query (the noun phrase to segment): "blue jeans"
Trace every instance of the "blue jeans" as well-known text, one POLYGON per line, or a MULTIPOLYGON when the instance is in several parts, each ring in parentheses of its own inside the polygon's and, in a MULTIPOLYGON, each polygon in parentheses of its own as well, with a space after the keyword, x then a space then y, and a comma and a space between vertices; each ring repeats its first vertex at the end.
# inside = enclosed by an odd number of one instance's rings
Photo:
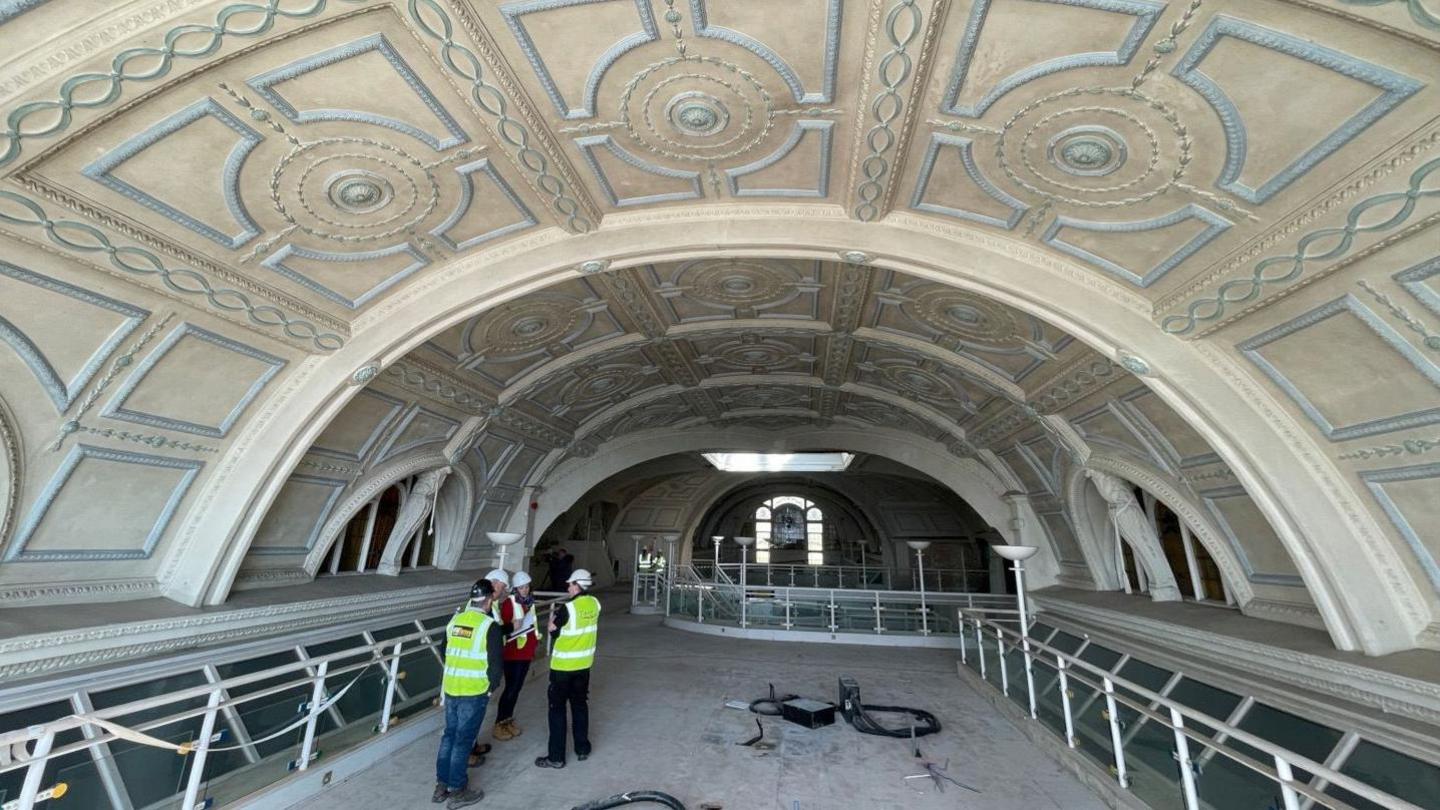
POLYGON ((445 725, 436 762, 436 780, 454 791, 464 790, 468 783, 468 757, 475 742, 488 706, 489 695, 458 697, 447 695, 445 699, 445 725))

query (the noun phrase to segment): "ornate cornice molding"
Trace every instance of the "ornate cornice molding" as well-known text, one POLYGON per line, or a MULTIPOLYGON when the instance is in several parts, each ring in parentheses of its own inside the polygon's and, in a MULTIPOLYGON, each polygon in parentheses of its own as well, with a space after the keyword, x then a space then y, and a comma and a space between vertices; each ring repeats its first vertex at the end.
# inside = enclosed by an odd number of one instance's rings
POLYGON ((19 636, 0 641, 0 680, 8 680, 189 649, 262 636, 284 634, 325 625, 347 623, 383 615, 406 612, 432 605, 437 607, 458 602, 468 593, 469 583, 454 583, 284 603, 255 608, 207 612, 167 619, 109 624, 63 632, 19 636))
POLYGON ((112 601, 119 598, 132 599, 159 595, 160 587, 157 581, 149 579, 101 581, 89 580, 84 582, 29 585, 0 586, 0 608, 13 608, 22 606, 82 602, 97 602, 112 601))

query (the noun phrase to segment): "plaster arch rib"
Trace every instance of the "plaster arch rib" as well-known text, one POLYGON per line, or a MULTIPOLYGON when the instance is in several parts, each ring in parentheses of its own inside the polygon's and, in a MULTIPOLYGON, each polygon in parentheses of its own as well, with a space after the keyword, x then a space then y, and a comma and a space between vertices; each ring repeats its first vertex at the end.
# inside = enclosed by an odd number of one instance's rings
MULTIPOLYGON (((1085 466, 1123 478, 1157 496, 1182 519, 1220 568, 1226 586, 1242 610, 1255 598, 1254 591, 1234 551, 1194 498, 1185 491, 1185 487, 1166 474, 1149 466, 1111 454, 1091 454, 1085 466)), ((1088 480, 1083 466, 1075 465, 1068 473, 1066 486, 1067 508, 1076 509, 1088 480)), ((1088 521, 1075 520, 1076 529, 1087 536, 1086 541, 1091 548, 1105 548, 1103 540, 1095 537, 1088 521)))
POLYGON ((350 373, 376 359, 390 365, 431 336, 489 307, 575 275, 581 261, 608 260, 614 269, 648 262, 722 256, 829 259, 846 250, 874 256, 870 263, 976 292, 1044 319, 1111 356, 1124 348, 1143 355, 1155 373, 1146 380, 1167 404, 1194 426, 1233 470, 1278 532, 1310 589, 1338 648, 1378 653, 1410 647, 1430 619, 1430 608, 1370 513, 1306 435, 1267 393, 1240 394, 1236 382, 1252 384, 1232 359, 1162 334, 1149 318, 1150 307, 1139 296, 1066 261, 1010 239, 896 214, 879 223, 856 224, 830 205, 680 208, 611 217, 602 230, 576 238, 553 229, 460 259, 393 295, 358 317, 352 340, 330 357, 309 359, 279 384, 235 442, 220 474, 210 479, 188 518, 166 566, 168 594, 190 604, 222 601, 246 547, 286 471, 353 392, 344 384, 350 373), (195 537, 226 537, 216 555, 185 554, 195 537), (277 424, 281 413, 310 415, 277 424), (244 498, 221 497, 223 492, 244 492, 244 498))
POLYGON ((371 471, 351 487, 350 491, 327 518, 320 534, 320 540, 307 555, 303 566, 306 574, 313 578, 339 538, 340 533, 357 512, 373 499, 394 484, 411 476, 448 466, 448 462, 438 450, 432 449, 393 460, 371 471))
MULTIPOLYGON (((629 434, 605 444, 594 460, 571 460, 558 465, 545 482, 546 491, 535 519, 535 526, 542 530, 597 484, 626 469, 666 455, 717 448, 751 448, 778 452, 837 446, 895 461, 930 476, 969 504, 983 520, 998 531, 1007 543, 1037 545, 1051 552, 1031 563, 1032 581, 1041 587, 1052 582, 1057 574, 1053 548, 1036 520, 1023 521, 1019 535, 1013 526, 1011 509, 1002 496, 1008 490, 992 472, 974 459, 957 458, 940 445, 902 431, 883 428, 789 431, 781 435, 760 431, 738 431, 698 427, 680 431, 652 431, 629 434)), ((515 522, 509 528, 517 531, 522 524, 515 522)))

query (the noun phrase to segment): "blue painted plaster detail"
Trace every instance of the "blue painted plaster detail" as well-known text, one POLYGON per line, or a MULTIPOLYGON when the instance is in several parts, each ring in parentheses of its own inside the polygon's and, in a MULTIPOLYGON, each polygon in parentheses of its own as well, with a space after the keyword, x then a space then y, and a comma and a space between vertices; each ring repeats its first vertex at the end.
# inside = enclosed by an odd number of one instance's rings
POLYGON ((0 340, 9 345, 36 376, 42 388, 60 413, 68 409, 110 355, 149 315, 149 311, 50 277, 40 275, 0 259, 0 275, 45 289, 125 316, 125 320, 97 347, 78 372, 68 381, 62 379, 37 345, 8 320, 0 315, 0 340))
POLYGON ((1428 280, 1440 275, 1440 255, 1393 275, 1393 279, 1422 305, 1436 315, 1440 317, 1440 291, 1429 285, 1428 280))
POLYGON ((391 431, 384 445, 375 455, 376 461, 382 461, 411 449, 427 444, 445 442, 459 429, 460 423, 448 417, 419 405, 415 405, 403 416, 391 431), (415 420, 421 416, 450 425, 443 436, 412 440, 397 447, 395 444, 415 420))
POLYGON ((1039 0, 1035 1, 1129 15, 1137 19, 1118 48, 1114 51, 1071 54, 1047 60, 1018 71, 1002 79, 977 102, 971 105, 960 106, 958 101, 974 57, 977 44, 992 0, 974 0, 958 49, 955 62, 941 105, 941 112, 952 115, 974 118, 980 117, 1000 98, 1023 84, 1062 71, 1088 67, 1121 66, 1129 63, 1166 7, 1166 3, 1155 0, 1039 0))
POLYGON ((1329 318, 1345 313, 1351 314, 1389 346, 1435 387, 1440 390, 1440 367, 1426 357, 1383 319, 1352 295, 1347 294, 1246 340, 1236 346, 1278 387, 1291 398, 1307 417, 1331 441, 1345 440, 1440 423, 1440 391, 1437 391, 1437 405, 1423 410, 1346 425, 1333 425, 1321 411, 1288 377, 1285 373, 1270 362, 1261 351, 1266 345, 1300 332, 1329 318))
POLYGON ((358 310, 379 295, 430 264, 430 258, 406 241, 389 247, 357 253, 337 253, 313 250, 288 243, 260 263, 265 267, 318 294, 351 310, 358 310), (309 260, 339 263, 353 263, 384 258, 401 254, 409 256, 413 261, 407 266, 387 277, 355 298, 349 298, 285 264, 285 260, 292 256, 309 260))
POLYGON ((787 141, 771 154, 751 163, 724 171, 732 195, 738 197, 766 197, 770 196, 823 198, 828 196, 830 177, 833 121, 801 120, 796 122, 787 141), (814 188, 742 188, 739 181, 742 177, 759 172, 778 163, 790 154, 809 132, 817 132, 820 138, 820 154, 817 169, 816 184, 814 188))
POLYGON ((453 250, 464 251, 491 240, 537 225, 538 221, 530 210, 497 171, 489 159, 482 159, 456 167, 456 171, 462 178, 461 197, 452 213, 429 232, 453 250), (459 242, 454 241, 447 234, 467 213, 475 198, 474 178, 475 173, 480 173, 490 178, 506 201, 510 203, 522 217, 519 221, 490 230, 459 242))
POLYGON ((294 482, 317 485, 332 488, 331 492, 322 508, 317 511, 315 521, 306 537, 305 543, 300 546, 285 546, 251 547, 247 553, 256 556, 265 556, 299 554, 308 554, 314 546, 325 523, 340 497, 350 484, 347 480, 297 474, 292 474, 287 480, 287 484, 294 482))
POLYGON ((4 24, 26 12, 38 7, 49 0, 0 0, 0 24, 4 24))
POLYGON ((262 135, 224 108, 212 98, 207 97, 191 104, 125 141, 82 170, 84 176, 227 248, 239 249, 262 231, 248 213, 239 190, 239 176, 250 153, 263 139, 262 135), (240 140, 231 150, 222 168, 221 189, 227 208, 240 229, 236 235, 228 235, 217 228, 114 176, 112 172, 122 164, 165 138, 205 117, 212 117, 238 134, 240 140))
MULTIPOLYGON (((1440 464, 1423 465, 1383 469, 1360 472, 1361 478, 1411 550, 1420 566, 1436 591, 1440 593, 1440 565, 1423 540, 1420 532, 1385 490, 1385 483, 1431 479, 1440 479, 1440 464)), ((1440 492, 1440 480, 1435 487, 1440 492)), ((1426 526, 1427 531, 1434 527, 1426 526)))
POLYGON ((1257 572, 1254 567, 1238 537, 1217 505, 1218 501, 1239 497, 1250 498, 1248 493, 1242 486, 1233 486, 1201 491, 1197 493, 1202 499, 1214 522, 1224 535, 1237 561, 1246 575, 1247 580, 1254 584, 1273 585, 1289 587, 1304 587, 1303 579, 1299 575, 1257 572))
POLYGON ((356 398, 365 397, 372 398, 390 406, 390 410, 379 419, 371 432, 355 452, 326 448, 317 444, 312 446, 307 452, 314 455, 323 456, 350 462, 361 462, 376 445, 397 416, 405 408, 405 401, 365 387, 356 394, 356 398))
POLYGON ((19 524, 4 561, 93 561, 149 559, 190 486, 205 464, 201 461, 175 458, 78 444, 71 448, 59 468, 42 490, 23 523, 19 524), (163 506, 141 546, 133 549, 80 549, 28 551, 27 547, 59 494, 85 459, 184 470, 163 506))
POLYGON ((1059 215, 1041 237, 1044 243, 1093 265, 1102 270, 1142 288, 1149 287, 1233 225, 1231 221, 1201 206, 1192 203, 1165 215, 1145 220, 1121 222, 1091 221, 1059 215), (1206 224, 1206 228, 1154 267, 1141 272, 1136 272, 1104 257, 1058 238, 1063 228, 1105 233, 1132 233, 1163 229, 1191 219, 1196 219, 1206 224))
POLYGON ((1226 159, 1216 186, 1251 203, 1263 203, 1343 146, 1423 87, 1424 83, 1389 69, 1303 39, 1225 15, 1216 15, 1172 70, 1172 74, 1200 94, 1214 109, 1219 117, 1226 141, 1226 159), (1200 65, 1222 37, 1227 36, 1314 64, 1384 91, 1380 95, 1280 171, 1254 188, 1239 182, 1247 157, 1248 133, 1237 107, 1213 79, 1200 70, 1200 65))
POLYGON ((436 151, 441 151, 468 141, 469 137, 457 122, 383 34, 377 33, 306 57, 281 67, 250 78, 247 84, 288 119, 297 123, 324 121, 358 122, 388 128, 416 138, 436 151), (449 136, 442 139, 410 123, 386 116, 351 110, 327 108, 299 111, 278 92, 276 85, 310 72, 370 52, 379 53, 390 65, 445 128, 449 136))
POLYGON ((695 32, 699 37, 717 39, 747 49, 758 56, 773 68, 789 89, 796 103, 811 104, 829 104, 834 98, 843 10, 843 0, 829 0, 826 18, 821 90, 806 92, 797 74, 775 51, 754 38, 736 30, 708 24, 707 0, 691 0, 690 4, 695 32))
POLYGON ((976 163, 973 156, 973 139, 941 133, 931 133, 931 140, 922 163, 910 204, 912 209, 990 225, 1013 231, 1030 209, 1028 205, 996 186, 987 179, 976 163), (955 146, 968 178, 985 194, 1010 209, 1012 213, 1004 220, 991 216, 963 209, 923 202, 923 198, 928 189, 938 156, 944 146, 955 146))
POLYGON ((187 322, 182 324, 165 337, 152 353, 141 362, 102 411, 102 416, 164 429, 177 430, 217 438, 224 438, 271 379, 275 377, 286 364, 286 360, 187 322), (223 350, 232 352, 265 364, 269 367, 261 372, 218 424, 205 425, 125 408, 125 402, 143 381, 150 371, 156 367, 173 348, 186 338, 199 340, 223 350))
POLYGON ((563 96, 521 19, 525 15, 559 8, 619 1, 615 0, 531 0, 501 5, 500 11, 521 49, 531 64, 542 86, 564 119, 579 119, 595 117, 599 86, 606 72, 622 56, 634 49, 659 39, 659 31, 648 0, 633 0, 643 31, 627 35, 609 47, 600 57, 587 75, 583 99, 579 106, 572 106, 563 96))
POLYGON ((695 171, 677 170, 653 164, 634 155, 620 147, 609 134, 575 138, 575 142, 609 202, 616 207, 632 207, 664 202, 700 199, 704 196, 700 173, 695 171), (605 149, 622 161, 641 171, 657 176, 690 181, 693 190, 620 198, 594 154, 595 147, 605 149))

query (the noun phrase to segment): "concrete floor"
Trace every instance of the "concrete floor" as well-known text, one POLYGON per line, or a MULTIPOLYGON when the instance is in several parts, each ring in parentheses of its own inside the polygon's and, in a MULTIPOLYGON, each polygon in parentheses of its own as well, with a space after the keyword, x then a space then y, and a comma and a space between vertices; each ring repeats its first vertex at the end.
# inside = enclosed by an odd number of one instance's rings
MULTIPOLYGON (((572 758, 563 771, 539 770, 532 761, 544 751, 545 681, 530 680, 516 714, 526 733, 515 742, 497 743, 486 764, 471 771, 471 777, 488 795, 477 807, 561 810, 628 790, 657 789, 676 796, 692 810, 709 801, 730 810, 827 810, 831 808, 985 808, 1023 810, 1086 810, 1106 805, 1030 743, 956 676, 953 652, 718 639, 660 627, 657 618, 616 614, 602 619, 599 656, 591 684, 592 757, 583 764, 572 758), (979 796, 949 785, 942 795, 926 780, 903 781, 902 777, 920 771, 906 741, 862 735, 842 722, 815 731, 765 717, 765 739, 778 745, 768 753, 734 745, 755 732, 754 715, 722 706, 727 699, 750 700, 763 696, 770 682, 779 690, 834 701, 840 674, 858 679, 865 702, 926 708, 941 718, 942 732, 919 740, 923 754, 949 766, 951 776, 983 791, 979 796)), ((304 803, 307 809, 380 810, 430 806, 438 732, 304 803)))

